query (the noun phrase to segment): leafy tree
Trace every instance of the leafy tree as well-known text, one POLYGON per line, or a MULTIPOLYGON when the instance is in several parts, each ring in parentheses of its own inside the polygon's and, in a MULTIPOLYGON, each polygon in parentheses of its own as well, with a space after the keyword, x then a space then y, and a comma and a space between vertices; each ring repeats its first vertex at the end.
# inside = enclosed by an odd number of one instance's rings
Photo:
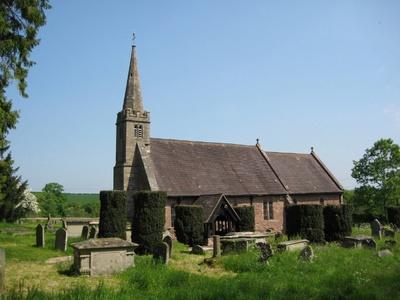
POLYGON ((19 170, 13 166, 13 161, 10 153, 7 153, 9 145, 6 136, 10 130, 15 128, 18 118, 18 112, 13 109, 11 99, 6 98, 6 89, 15 79, 19 92, 23 97, 27 97, 26 91, 28 70, 34 63, 29 56, 33 48, 39 44, 39 40, 37 37, 38 29, 45 24, 46 20, 45 14, 45 10, 50 8, 48 0, 2 0, 0 3, 0 214, 0 218, 8 221, 12 221, 18 218, 21 214, 22 208, 15 206, 23 200, 23 193, 26 188, 26 182, 22 182, 20 177, 14 174, 19 170))
POLYGON ((39 197, 39 203, 41 210, 42 214, 46 216, 50 214, 50 215, 55 216, 62 216, 62 217, 66 216, 66 198, 63 193, 64 189, 62 185, 57 183, 48 183, 42 190, 42 192, 39 197))
POLYGON ((399 145, 395 144, 392 139, 381 139, 374 143, 373 147, 367 150, 361 159, 353 162, 354 166, 352 170, 352 177, 355 178, 360 187, 355 188, 354 205, 358 207, 366 210, 370 213, 384 214, 386 205, 399 205, 400 199, 400 149, 399 145))

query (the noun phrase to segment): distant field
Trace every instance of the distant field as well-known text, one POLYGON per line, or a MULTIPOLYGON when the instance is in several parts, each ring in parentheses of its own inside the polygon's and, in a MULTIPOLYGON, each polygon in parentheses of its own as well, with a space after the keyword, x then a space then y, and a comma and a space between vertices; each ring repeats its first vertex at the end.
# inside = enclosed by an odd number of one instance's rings
MULTIPOLYGON (((92 193, 94 194, 86 193, 81 193, 83 194, 75 193, 64 193, 64 196, 65 194, 67 200, 67 204, 80 204, 82 205, 88 203, 95 203, 99 201, 99 194, 92 193)), ((41 194, 41 192, 33 192, 33 194, 35 194, 37 196, 41 194)))

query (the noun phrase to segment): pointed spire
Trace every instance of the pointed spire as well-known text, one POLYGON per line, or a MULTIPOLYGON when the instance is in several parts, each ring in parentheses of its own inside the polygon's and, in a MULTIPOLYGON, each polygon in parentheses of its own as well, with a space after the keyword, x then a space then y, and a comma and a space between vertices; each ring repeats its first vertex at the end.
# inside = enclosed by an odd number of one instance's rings
POLYGON ((125 93, 123 109, 130 109, 136 111, 143 112, 143 106, 141 93, 140 80, 137 65, 136 50, 136 46, 132 44, 132 48, 130 64, 125 93))

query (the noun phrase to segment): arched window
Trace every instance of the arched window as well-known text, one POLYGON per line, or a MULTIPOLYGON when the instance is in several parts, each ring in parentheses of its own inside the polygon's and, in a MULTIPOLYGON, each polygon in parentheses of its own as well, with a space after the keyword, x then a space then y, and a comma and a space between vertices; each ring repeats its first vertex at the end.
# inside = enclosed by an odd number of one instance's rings
POLYGON ((138 138, 143 138, 143 126, 139 124, 138 124, 134 126, 134 136, 138 138))

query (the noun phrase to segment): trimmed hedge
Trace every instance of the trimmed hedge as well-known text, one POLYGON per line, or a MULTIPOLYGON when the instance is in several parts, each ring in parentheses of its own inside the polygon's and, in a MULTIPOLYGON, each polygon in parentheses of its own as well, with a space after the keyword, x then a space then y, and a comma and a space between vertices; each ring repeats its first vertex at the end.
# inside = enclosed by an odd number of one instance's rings
POLYGON ((387 214, 389 223, 391 223, 395 225, 396 227, 400 228, 400 207, 398 206, 394 206, 390 207, 387 207, 387 214))
POLYGON ((140 191, 134 195, 134 215, 132 221, 132 241, 138 243, 139 247, 134 251, 139 254, 152 254, 155 252, 156 248, 162 240, 165 222, 165 208, 167 196, 165 192, 140 191))
POLYGON ((325 239, 328 241, 335 241, 342 240, 346 236, 351 234, 352 220, 352 209, 350 206, 346 205, 337 206, 333 205, 328 205, 323 207, 324 221, 324 227, 325 239))
POLYGON ((313 242, 323 242, 325 239, 324 230, 324 226, 323 209, 321 205, 291 205, 286 207, 286 232, 289 237, 298 236, 298 235, 313 242))
POLYGON ((255 225, 255 214, 254 207, 252 206, 239 206, 234 208, 240 219, 239 223, 237 225, 237 231, 241 232, 250 231, 254 231, 255 225))
POLYGON ((175 207, 175 214, 174 227, 176 236, 178 241, 185 244, 188 244, 189 246, 200 245, 204 244, 204 224, 203 209, 201 206, 189 205, 179 205, 175 207))
POLYGON ((125 191, 100 191, 100 213, 99 230, 98 237, 102 238, 109 237, 118 237, 122 239, 126 239, 126 226, 127 220, 126 201, 127 197, 125 191))

